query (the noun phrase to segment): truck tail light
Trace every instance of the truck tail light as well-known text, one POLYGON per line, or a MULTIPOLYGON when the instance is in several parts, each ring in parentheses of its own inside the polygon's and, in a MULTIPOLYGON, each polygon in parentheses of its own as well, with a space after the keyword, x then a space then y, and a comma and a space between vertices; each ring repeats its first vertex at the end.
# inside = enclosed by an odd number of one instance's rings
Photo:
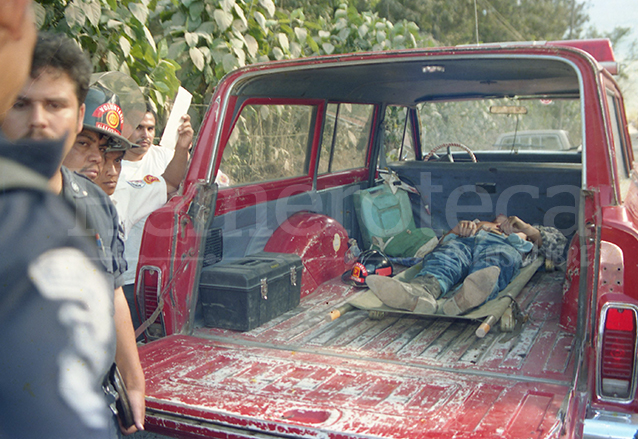
POLYGON ((146 332, 147 336, 153 339, 164 336, 164 331, 161 312, 157 314, 157 310, 160 302, 159 298, 160 296, 162 282, 161 275, 161 270, 157 267, 149 266, 145 266, 140 269, 139 275, 138 298, 138 302, 141 306, 143 320, 151 319, 154 313, 158 315, 149 326, 146 332))
POLYGON ((636 313, 634 309, 620 306, 610 306, 603 312, 604 322, 602 326, 600 357, 600 396, 616 400, 633 400, 636 382, 636 354, 637 328, 636 313))

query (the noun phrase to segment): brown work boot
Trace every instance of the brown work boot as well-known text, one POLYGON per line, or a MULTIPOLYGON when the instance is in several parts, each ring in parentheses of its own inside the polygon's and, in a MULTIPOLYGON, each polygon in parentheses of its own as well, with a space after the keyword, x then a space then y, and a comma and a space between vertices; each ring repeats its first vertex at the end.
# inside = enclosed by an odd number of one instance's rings
POLYGON ((482 304, 489 297, 497 283, 500 272, 500 267, 492 266, 477 271, 467 276, 462 285, 453 297, 444 302, 442 306, 443 314, 451 316, 461 315, 469 310, 482 304))
POLYGON ((437 304, 433 295, 428 292, 423 284, 419 282, 414 282, 406 283, 386 276, 370 275, 366 277, 366 283, 370 289, 381 302, 390 307, 425 314, 432 314, 436 312, 437 304))

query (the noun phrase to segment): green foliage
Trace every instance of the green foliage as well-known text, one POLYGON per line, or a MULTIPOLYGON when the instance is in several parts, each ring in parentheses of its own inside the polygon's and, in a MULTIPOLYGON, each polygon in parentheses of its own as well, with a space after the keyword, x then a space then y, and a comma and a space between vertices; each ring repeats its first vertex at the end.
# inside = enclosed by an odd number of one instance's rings
POLYGON ((337 54, 365 50, 382 50, 432 45, 433 41, 420 35, 418 26, 406 19, 393 23, 371 12, 361 12, 346 4, 321 6, 308 18, 301 7, 290 10, 278 8, 272 0, 69 0, 35 0, 39 28, 67 34, 75 39, 91 56, 95 71, 117 70, 129 74, 140 84, 155 103, 161 115, 180 84, 193 94, 193 104, 201 111, 194 111, 193 121, 196 126, 217 83, 226 74, 239 67, 259 62, 294 58, 323 54, 337 54))
POLYGON ((180 66, 173 60, 168 57, 162 41, 156 42, 147 25, 151 14, 148 0, 135 1, 127 0, 120 1, 112 0, 45 0, 35 4, 37 23, 41 29, 64 33, 75 39, 82 48, 90 55, 95 71, 120 71, 133 77, 160 108, 165 104, 167 96, 172 96, 180 85, 176 73, 180 66))
POLYGON ((272 0, 194 0, 190 2, 183 2, 171 11, 167 7, 161 17, 163 32, 162 37, 167 44, 169 57, 176 60, 182 69, 178 74, 183 86, 194 94, 196 102, 208 102, 215 86, 224 75, 239 67, 259 62, 287 59, 323 54, 334 54, 365 50, 381 50, 395 48, 416 47, 424 41, 419 35, 418 27, 412 23, 402 22, 395 25, 371 12, 360 13, 353 8, 342 5, 330 20, 325 18, 308 19, 302 9, 286 10, 276 8, 272 0))
POLYGON ((379 0, 375 7, 381 16, 393 21, 409 17, 416 22, 423 32, 430 33, 434 39, 446 45, 469 44, 477 43, 476 30, 478 24, 478 40, 482 43, 508 41, 549 40, 580 37, 588 17, 585 12, 586 2, 573 0, 384 0, 379 0))
MULTIPOLYGON (((193 123, 197 126, 215 87, 223 76, 236 68, 259 62, 319 55, 433 46, 437 40, 444 44, 476 43, 475 3, 477 7, 479 38, 481 42, 524 40, 544 40, 581 37, 587 18, 584 1, 567 0, 391 0, 317 0, 309 4, 302 0, 210 0, 36 0, 36 15, 39 28, 64 33, 75 39, 90 55, 96 71, 118 70, 131 75, 155 103, 161 116, 180 84, 193 94, 193 123)), ((611 37, 623 39, 623 28, 611 37)))
POLYGON ((231 185, 243 184, 280 179, 302 175, 307 172, 308 140, 312 123, 313 108, 309 106, 273 105, 250 105, 244 108, 231 135, 222 160, 222 167, 230 179, 231 185))

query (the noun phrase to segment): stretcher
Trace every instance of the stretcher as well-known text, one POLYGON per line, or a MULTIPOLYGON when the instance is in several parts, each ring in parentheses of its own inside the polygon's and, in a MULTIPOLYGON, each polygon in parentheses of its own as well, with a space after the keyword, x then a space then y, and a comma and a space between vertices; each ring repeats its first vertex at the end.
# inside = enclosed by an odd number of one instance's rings
MULTIPOLYGON (((502 331, 512 331, 516 323, 515 307, 517 297, 534 274, 544 263, 547 270, 554 269, 550 263, 546 263, 544 257, 539 257, 530 264, 520 270, 518 275, 493 299, 463 315, 455 316, 449 316, 442 314, 417 313, 386 306, 368 289, 364 289, 352 297, 345 303, 329 312, 328 320, 334 320, 349 311, 354 309, 367 310, 371 319, 382 319, 386 313, 395 313, 416 315, 428 317, 444 317, 448 318, 476 320, 481 322, 475 333, 477 337, 482 338, 500 321, 502 331)), ((419 271, 422 264, 418 264, 398 274, 396 278, 403 281, 410 281, 419 271)), ((436 301, 441 305, 447 298, 436 301)))

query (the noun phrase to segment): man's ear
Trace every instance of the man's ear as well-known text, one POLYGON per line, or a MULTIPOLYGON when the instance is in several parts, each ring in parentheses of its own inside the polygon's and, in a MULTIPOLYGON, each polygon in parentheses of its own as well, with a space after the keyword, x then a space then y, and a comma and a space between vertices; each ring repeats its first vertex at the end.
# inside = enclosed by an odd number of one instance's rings
POLYGON ((31 0, 0 0, 0 29, 8 31, 8 35, 13 39, 18 39, 22 37, 24 20, 27 19, 28 9, 31 5, 31 0))
POLYGON ((80 133, 83 129, 83 124, 86 108, 85 104, 83 102, 79 109, 78 114, 78 118, 76 130, 76 135, 80 133))

